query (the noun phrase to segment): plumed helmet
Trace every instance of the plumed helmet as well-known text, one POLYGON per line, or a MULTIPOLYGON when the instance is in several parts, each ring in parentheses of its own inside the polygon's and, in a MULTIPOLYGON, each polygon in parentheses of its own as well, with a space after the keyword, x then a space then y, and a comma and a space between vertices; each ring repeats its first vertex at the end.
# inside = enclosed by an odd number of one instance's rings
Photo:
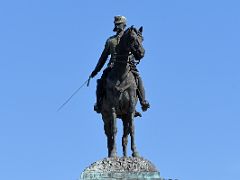
POLYGON ((119 16, 115 16, 114 19, 114 24, 122 24, 120 23, 126 24, 126 17, 118 15, 119 16))

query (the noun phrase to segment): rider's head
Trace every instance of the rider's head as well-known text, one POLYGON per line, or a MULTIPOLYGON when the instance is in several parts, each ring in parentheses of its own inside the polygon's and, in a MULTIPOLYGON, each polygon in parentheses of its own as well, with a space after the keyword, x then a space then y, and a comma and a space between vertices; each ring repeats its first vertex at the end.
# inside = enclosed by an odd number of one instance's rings
POLYGON ((114 19, 114 27, 113 31, 114 31, 118 33, 124 30, 126 26, 126 18, 123 16, 115 16, 114 19))

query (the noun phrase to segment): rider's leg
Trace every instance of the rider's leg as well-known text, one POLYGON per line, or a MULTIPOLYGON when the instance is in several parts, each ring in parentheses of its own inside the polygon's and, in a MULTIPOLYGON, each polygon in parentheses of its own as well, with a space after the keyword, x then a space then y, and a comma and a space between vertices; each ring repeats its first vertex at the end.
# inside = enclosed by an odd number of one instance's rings
POLYGON ((96 98, 97 99, 95 104, 94 106, 94 110, 98 113, 102 112, 101 111, 102 105, 102 100, 105 93, 105 88, 104 88, 106 81, 105 83, 108 73, 110 72, 111 68, 107 67, 109 68, 107 68, 104 70, 102 75, 100 79, 97 80, 96 98))
POLYGON ((103 87, 102 83, 103 85, 102 81, 102 78, 97 80, 96 96, 96 102, 94 106, 94 110, 98 113, 102 112, 101 111, 101 107, 102 95, 102 85, 103 87))
POLYGON ((143 84, 143 82, 140 76, 139 77, 139 73, 137 76, 138 80, 138 89, 137 91, 141 106, 142 106, 142 110, 145 111, 149 108, 150 108, 150 105, 148 101, 146 100, 145 95, 145 90, 143 84))

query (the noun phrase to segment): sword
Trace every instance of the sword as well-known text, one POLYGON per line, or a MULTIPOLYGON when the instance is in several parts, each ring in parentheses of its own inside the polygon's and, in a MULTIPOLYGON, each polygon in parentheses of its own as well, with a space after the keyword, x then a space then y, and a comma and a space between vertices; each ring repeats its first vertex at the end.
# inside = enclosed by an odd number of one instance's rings
POLYGON ((89 86, 91 77, 90 77, 77 89, 76 89, 72 95, 56 110, 59 111, 71 100, 73 96, 77 94, 80 89, 86 84, 87 84, 87 88, 89 86))

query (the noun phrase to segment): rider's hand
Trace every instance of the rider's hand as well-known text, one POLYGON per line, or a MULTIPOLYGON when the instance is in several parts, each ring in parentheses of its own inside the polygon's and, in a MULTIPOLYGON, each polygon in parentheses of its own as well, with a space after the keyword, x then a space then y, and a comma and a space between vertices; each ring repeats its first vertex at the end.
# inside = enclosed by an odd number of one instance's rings
POLYGON ((95 71, 93 71, 90 76, 92 78, 96 76, 97 72, 95 71))

